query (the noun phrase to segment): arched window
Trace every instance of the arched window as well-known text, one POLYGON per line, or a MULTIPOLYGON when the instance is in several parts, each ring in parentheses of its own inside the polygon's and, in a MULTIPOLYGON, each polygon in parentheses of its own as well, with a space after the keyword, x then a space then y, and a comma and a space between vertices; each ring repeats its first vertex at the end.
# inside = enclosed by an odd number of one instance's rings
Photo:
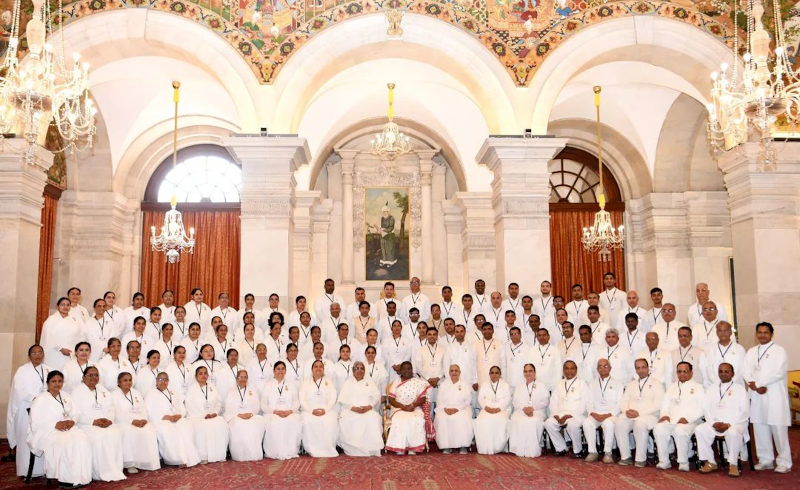
POLYGON ((150 179, 145 195, 145 200, 153 202, 169 202, 174 192, 178 202, 191 203, 240 203, 241 177, 241 169, 224 148, 215 146, 203 145, 187 148, 178 152, 177 164, 173 168, 171 156, 162 163, 150 179))
MULTIPOLYGON (((599 182, 597 157, 579 149, 568 147, 561 151, 549 164, 551 193, 550 198, 550 204, 589 204, 598 202, 597 195, 599 182)), ((613 175, 604 165, 604 171, 603 180, 607 202, 617 202, 621 201, 619 188, 613 175)))

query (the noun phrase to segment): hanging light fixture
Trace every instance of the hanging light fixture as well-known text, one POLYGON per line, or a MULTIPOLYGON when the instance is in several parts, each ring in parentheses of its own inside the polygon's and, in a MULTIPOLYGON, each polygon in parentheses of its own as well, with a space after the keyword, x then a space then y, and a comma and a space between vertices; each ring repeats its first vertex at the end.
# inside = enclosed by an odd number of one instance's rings
MULTIPOLYGON (((744 69, 739 77, 738 62, 739 43, 738 28, 734 27, 733 68, 726 63, 721 64, 720 71, 712 73, 711 103, 707 104, 708 118, 707 132, 709 142, 715 156, 751 139, 757 139, 761 145, 757 163, 760 170, 771 170, 775 168, 777 156, 772 133, 775 123, 779 117, 783 117, 791 124, 800 124, 800 76, 795 72, 788 56, 780 10, 778 0, 773 0, 773 31, 772 38, 764 27, 763 20, 765 10, 762 0, 745 0, 747 4, 746 18, 747 26, 746 51, 742 58, 744 69), (774 42, 774 50, 770 50, 770 42, 774 42)), ((737 15, 737 2, 734 2, 734 20, 737 15)))
MULTIPOLYGON (((190 233, 187 237, 183 223, 181 213, 176 209, 177 197, 174 190, 171 199, 171 209, 166 213, 160 235, 156 235, 155 226, 151 226, 151 250, 158 252, 165 252, 168 263, 175 263, 180 261, 180 255, 183 251, 192 254, 195 243, 195 229, 190 227, 190 233)), ((174 80, 172 83, 175 108, 174 119, 173 152, 173 169, 177 166, 178 107, 180 82, 174 80)))
POLYGON ((371 153, 377 155, 386 160, 395 160, 398 156, 411 152, 410 138, 401 132, 398 125, 393 122, 393 92, 395 87, 395 83, 388 83, 388 121, 384 127, 382 132, 376 135, 371 141, 371 153))
POLYGON ((600 99, 601 87, 596 85, 593 89, 595 97, 598 150, 599 182, 598 187, 599 193, 598 198, 600 209, 595 215, 593 224, 590 228, 583 227, 582 244, 587 252, 599 252, 599 261, 606 262, 610 261, 612 249, 622 249, 624 245, 624 225, 615 229, 612 223, 610 213, 605 210, 606 197, 604 191, 603 178, 602 142, 600 116, 600 99))
MULTIPOLYGON (((12 22, 7 52, 0 71, 4 74, 0 77, 0 130, 3 134, 16 133, 22 134, 28 145, 24 158, 29 164, 33 162, 35 146, 43 144, 50 124, 55 124, 65 146, 54 151, 79 150, 91 147, 95 130, 94 117, 97 111, 89 97, 88 86, 88 63, 80 64, 79 53, 73 53, 73 64, 69 68, 64 61, 63 29, 59 45, 55 48, 51 43, 53 36, 50 3, 43 0, 32 0, 33 10, 24 34, 27 43, 28 53, 24 60, 20 60, 20 28, 21 0, 15 0, 12 15, 12 22)), ((59 19, 64 19, 60 0, 57 13, 59 19)))

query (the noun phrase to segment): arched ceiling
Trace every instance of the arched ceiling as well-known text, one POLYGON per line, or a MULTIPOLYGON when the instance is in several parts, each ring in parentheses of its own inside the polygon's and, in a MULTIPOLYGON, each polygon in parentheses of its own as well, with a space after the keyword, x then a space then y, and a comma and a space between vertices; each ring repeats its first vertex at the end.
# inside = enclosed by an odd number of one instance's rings
POLYGON ((380 14, 393 9, 439 19, 472 34, 502 63, 514 83, 519 86, 527 86, 536 70, 551 52, 569 37, 587 26, 608 20, 632 16, 655 16, 677 20, 696 27, 724 41, 729 40, 726 17, 712 11, 703 11, 707 1, 677 0, 670 2, 646 0, 615 1, 606 3, 599 0, 568 0, 562 9, 556 0, 324 0, 240 0, 236 2, 224 0, 80 0, 64 6, 66 23, 99 12, 123 9, 150 9, 168 12, 207 26, 232 45, 250 67, 261 84, 272 84, 290 57, 316 34, 348 19, 373 14, 380 14), (273 37, 270 32, 273 25, 279 28, 278 35, 273 37), (529 29, 524 25, 530 20, 529 29))

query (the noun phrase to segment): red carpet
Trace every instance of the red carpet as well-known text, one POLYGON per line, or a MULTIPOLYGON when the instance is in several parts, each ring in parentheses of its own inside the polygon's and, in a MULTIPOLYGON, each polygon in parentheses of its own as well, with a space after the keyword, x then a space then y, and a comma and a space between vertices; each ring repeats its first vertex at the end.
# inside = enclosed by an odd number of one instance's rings
MULTIPOLYGON (((212 464, 186 469, 168 467, 155 472, 142 472, 117 483, 94 483, 91 488, 125 489, 270 488, 293 489, 418 489, 528 489, 542 486, 555 489, 580 488, 617 489, 683 488, 702 489, 763 488, 767 489, 800 488, 800 430, 791 430, 790 434, 793 456, 793 472, 782 476, 771 471, 755 473, 744 467, 742 478, 732 479, 723 473, 704 475, 695 472, 685 473, 675 470, 663 471, 650 467, 640 469, 580 461, 567 457, 546 456, 534 459, 521 458, 506 454, 493 456, 444 454, 438 452, 414 456, 385 455, 379 458, 354 458, 343 456, 330 459, 315 459, 306 456, 288 461, 265 460, 246 463, 230 462, 212 464)), ((15 477, 13 463, 1 463, 0 468, 0 488, 44 488, 44 479, 36 479, 28 486, 15 477)), ((8 448, 4 446, 1 450, 5 454, 8 448)))

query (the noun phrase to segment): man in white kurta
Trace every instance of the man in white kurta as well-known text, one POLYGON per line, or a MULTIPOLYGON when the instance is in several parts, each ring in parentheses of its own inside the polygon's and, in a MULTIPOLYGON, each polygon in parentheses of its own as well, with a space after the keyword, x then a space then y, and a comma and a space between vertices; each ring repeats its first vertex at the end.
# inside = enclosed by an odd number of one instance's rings
MULTIPOLYGON (((696 294, 697 300, 694 304, 689 306, 687 318, 689 325, 694 325, 702 322, 704 304, 710 301, 710 291, 707 283, 698 283, 696 286, 696 294)), ((728 317, 723 305, 719 303, 714 302, 717 309, 717 318, 720 320, 729 321, 728 317)))
POLYGON ((438 386, 440 381, 445 379, 446 372, 445 367, 444 360, 446 353, 446 348, 438 342, 438 330, 433 327, 428 327, 426 334, 427 342, 417 352, 416 357, 413 362, 416 374, 424 380, 427 380, 431 387, 428 397, 433 404, 437 401, 438 386))
POLYGON ((743 383, 744 362, 746 354, 745 348, 736 342, 732 334, 733 333, 731 324, 725 321, 719 321, 715 328, 716 332, 715 337, 719 339, 712 345, 705 348, 700 362, 703 373, 703 381, 706 388, 718 382, 718 368, 721 363, 725 362, 732 365, 734 372, 734 382, 743 383))
POLYGON ((607 311, 611 318, 605 320, 608 322, 612 320, 621 311, 625 308, 626 292, 616 288, 616 276, 611 272, 606 272, 603 277, 604 291, 600 293, 599 304, 601 307, 607 311))
POLYGON ((185 418, 186 412, 182 393, 168 390, 169 379, 167 374, 163 372, 156 376, 156 389, 152 389, 145 397, 145 401, 149 420, 156 427, 159 450, 162 458, 166 464, 191 467, 199 463, 200 459, 194 443, 193 425, 185 418))
POLYGON ((503 349, 503 343, 494 337, 494 328, 491 323, 482 324, 482 339, 474 344, 477 362, 477 375, 479 386, 489 381, 489 371, 493 365, 500 367, 502 373, 505 371, 505 353, 503 349))
POLYGON ((568 448, 564 437, 561 432, 561 428, 564 427, 572 442, 573 453, 576 457, 582 453, 581 438, 581 431, 586 415, 587 404, 590 396, 589 389, 586 383, 577 377, 577 366, 573 360, 564 362, 563 369, 564 379, 558 382, 552 392, 549 408, 550 417, 545 421, 544 426, 556 451, 563 454, 568 448))
POLYGON ((626 297, 626 305, 616 315, 611 325, 615 327, 621 332, 626 328, 626 315, 633 314, 637 316, 639 330, 645 333, 651 329, 652 325, 649 320, 646 309, 640 306, 638 293, 634 290, 628 290, 626 297))
POLYGON ((632 355, 626 346, 619 343, 619 334, 615 328, 611 328, 606 331, 605 346, 600 349, 599 356, 606 359, 610 362, 612 368, 611 377, 620 384, 623 388, 627 382, 633 379, 633 362, 632 355))
POLYGON ((646 344, 645 340, 646 332, 643 332, 639 327, 639 317, 633 313, 627 313, 623 322, 623 326, 619 329, 621 342, 626 346, 634 356, 646 348, 646 344))
POLYGON ((716 332, 716 326, 721 320, 718 316, 716 304, 708 300, 703 306, 702 310, 702 314, 697 323, 690 324, 693 335, 693 344, 700 346, 705 352, 716 343, 718 339, 716 332))
MULTIPOLYGON (((16 470, 18 476, 26 476, 29 462, 30 450, 27 441, 29 422, 28 411, 34 398, 47 389, 46 378, 51 369, 43 363, 45 353, 40 345, 33 345, 28 350, 29 362, 19 367, 15 373, 11 385, 11 393, 8 407, 6 423, 8 444, 11 449, 17 448, 16 453, 16 470)), ((44 462, 41 458, 37 458, 33 470, 32 476, 40 476, 44 474, 44 462)))
POLYGON ((399 310, 399 314, 405 321, 409 321, 409 313, 412 308, 417 308, 420 313, 420 321, 424 321, 427 322, 430 317, 430 311, 431 301, 420 289, 420 279, 417 277, 412 277, 409 284, 410 288, 410 294, 404 297, 401 302, 401 307, 399 310))
POLYGON ((727 447, 727 459, 729 463, 729 476, 736 477, 740 476, 738 461, 741 450, 748 435, 749 399, 744 385, 734 380, 734 369, 732 365, 727 363, 721 363, 718 368, 718 381, 706 389, 704 408, 705 422, 697 427, 695 431, 697 442, 699 459, 706 462, 700 470, 701 473, 709 473, 717 470, 713 447, 716 437, 720 436, 724 437, 727 447))
POLYGON ((669 442, 670 438, 674 439, 678 462, 680 471, 689 471, 688 455, 690 447, 690 439, 703 415, 703 406, 705 395, 702 385, 692 379, 692 365, 686 362, 681 362, 676 369, 677 381, 671 384, 666 392, 661 408, 659 421, 653 429, 654 438, 657 448, 659 462, 656 467, 663 470, 669 469, 671 465, 669 458, 669 442))
POLYGON ((407 450, 409 454, 415 454, 425 449, 427 426, 432 424, 423 412, 423 407, 428 403, 427 396, 430 389, 430 383, 413 376, 413 369, 410 362, 403 362, 400 371, 400 378, 392 382, 387 389, 389 403, 391 407, 391 426, 386 443, 386 450, 400 454, 404 454, 407 450))
POLYGON ((647 348, 638 353, 637 358, 643 358, 648 360, 649 370, 650 377, 661 383, 665 390, 671 384, 672 380, 672 364, 671 351, 659 348, 660 341, 658 333, 650 331, 646 334, 645 338, 647 348))
POLYGON ((657 422, 664 396, 664 388, 662 383, 650 375, 648 362, 646 358, 639 358, 635 362, 636 379, 628 383, 620 402, 620 412, 615 425, 615 435, 620 453, 620 465, 625 466, 633 464, 637 467, 645 467, 649 434, 657 422), (632 430, 636 448, 635 459, 631 459, 630 434, 632 430))
POLYGON ((597 363, 598 376, 596 381, 590 384, 589 397, 587 404, 587 416, 583 423, 584 436, 587 442, 588 454, 586 458, 586 462, 593 462, 599 459, 597 447, 597 436, 596 432, 598 428, 602 429, 604 439, 603 456, 602 461, 607 464, 614 463, 612 452, 614 441, 615 428, 620 409, 620 402, 625 384, 615 379, 610 375, 613 370, 612 366, 607 359, 600 358, 597 363))
POLYGON ((792 465, 791 450, 788 438, 788 428, 791 424, 787 383, 788 362, 786 350, 773 341, 774 328, 769 322, 762 322, 756 325, 756 336, 759 343, 748 350, 745 360, 744 379, 750 389, 750 414, 755 440, 758 459, 757 470, 775 469, 777 473, 789 473, 792 465), (777 459, 773 455, 773 442, 777 450, 777 459))
POLYGON ((701 367, 701 359, 703 352, 701 348, 692 345, 692 332, 690 328, 686 326, 681 326, 678 331, 678 347, 671 352, 673 371, 679 362, 689 362, 693 368, 693 374, 692 379, 698 383, 703 384, 703 371, 701 367))
POLYGON ((522 342, 522 336, 520 328, 516 327, 511 328, 510 337, 511 341, 504 345, 506 364, 506 370, 503 375, 505 379, 511 387, 513 393, 514 389, 518 386, 525 383, 524 380, 523 369, 525 364, 535 364, 535 359, 531 347, 522 342))
POLYGON ((324 319, 330 312, 330 307, 332 303, 337 303, 342 309, 345 304, 344 300, 339 294, 335 292, 335 281, 329 278, 324 281, 324 289, 323 294, 317 297, 314 304, 314 311, 318 319, 324 319))
POLYGON ((546 385, 549 390, 553 391, 563 371, 563 362, 559 350, 550 341, 550 334, 546 328, 540 328, 537 334, 537 339, 538 343, 531 351, 538 381, 546 385))
POLYGON ((572 300, 564 306, 567 311, 570 323, 571 322, 578 325, 583 324, 586 318, 586 311, 589 305, 585 298, 584 298, 582 285, 578 284, 574 284, 571 289, 572 300))
POLYGON ((601 319, 599 307, 592 305, 587 308, 588 325, 591 329, 592 335, 592 343, 598 346, 603 346, 605 339, 605 332, 610 328, 609 324, 601 319))
POLYGON ((661 349, 672 351, 678 349, 678 329, 685 325, 675 320, 676 309, 673 303, 665 303, 661 311, 661 321, 655 324, 652 330, 658 334, 660 342, 659 343, 661 349))
POLYGON ((522 320, 523 308, 519 294, 520 290, 518 283, 513 282, 509 284, 507 289, 508 295, 501 305, 502 309, 506 312, 510 310, 514 311, 517 323, 517 326, 522 327, 522 320))

